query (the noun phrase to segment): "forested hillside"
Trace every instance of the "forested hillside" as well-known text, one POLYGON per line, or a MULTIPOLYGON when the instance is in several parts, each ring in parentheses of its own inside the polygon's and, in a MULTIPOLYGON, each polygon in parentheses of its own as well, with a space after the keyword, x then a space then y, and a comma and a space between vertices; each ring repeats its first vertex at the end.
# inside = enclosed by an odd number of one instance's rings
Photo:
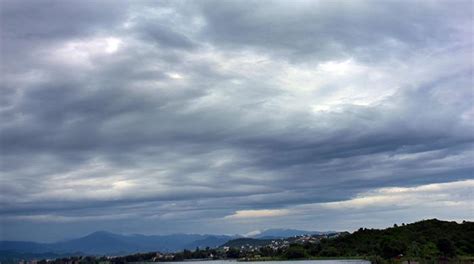
MULTIPOLYGON (((289 246, 275 249, 271 244, 260 246, 257 254, 261 257, 281 259, 300 259, 318 257, 365 257, 375 259, 389 259, 400 258, 421 260, 443 258, 447 259, 462 256, 474 256, 474 222, 457 223, 432 219, 409 224, 394 225, 393 227, 381 230, 362 228, 352 234, 346 233, 336 237, 324 238, 309 242, 295 243, 289 239, 289 246)), ((226 243, 225 246, 239 245, 240 240, 233 240, 226 243)), ((241 252, 240 257, 249 257, 249 252, 241 252)), ((256 245, 253 239, 251 244, 256 245)), ((264 244, 262 239, 260 245, 264 244)))
POLYGON ((336 256, 377 255, 386 258, 392 258, 402 254, 406 256, 419 257, 444 256, 449 257, 457 255, 474 255, 474 222, 465 222, 461 223, 441 221, 434 219, 417 222, 412 224, 397 226, 383 230, 367 229, 361 229, 349 235, 340 237, 334 239, 322 240, 320 244, 311 246, 309 250, 317 255, 330 256, 336 256))

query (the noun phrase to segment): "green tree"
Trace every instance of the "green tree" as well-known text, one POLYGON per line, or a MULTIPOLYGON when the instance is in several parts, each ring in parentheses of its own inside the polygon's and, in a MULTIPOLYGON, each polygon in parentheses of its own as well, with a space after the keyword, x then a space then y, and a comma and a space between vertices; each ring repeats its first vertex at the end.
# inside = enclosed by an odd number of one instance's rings
POLYGON ((382 256, 387 259, 396 257, 397 256, 401 254, 404 254, 406 250, 406 245, 402 242, 400 240, 390 239, 384 239, 381 244, 382 256))
POLYGON ((407 255, 411 257, 415 257, 417 258, 421 256, 421 249, 418 243, 414 241, 408 246, 407 251, 407 255))
POLYGON ((318 243, 316 244, 309 249, 309 254, 313 256, 318 256, 320 253, 322 249, 321 245, 322 244, 318 243))
POLYGON ((230 258, 235 259, 240 258, 240 251, 238 249, 234 248, 230 248, 227 252, 226 256, 228 257, 226 258, 230 258))
POLYGON ((308 255, 303 247, 299 245, 292 245, 286 250, 285 254, 285 258, 288 259, 299 259, 306 258, 308 255))
POLYGON ((325 247, 320 251, 320 255, 323 256, 328 257, 332 257, 339 256, 340 254, 337 248, 333 246, 327 246, 329 247, 325 247))
POLYGON ((451 240, 444 238, 437 241, 437 248, 442 255, 446 257, 451 257, 455 256, 455 248, 451 240))
POLYGON ((427 242, 422 248, 422 256, 427 257, 434 257, 439 255, 439 251, 436 246, 433 242, 427 242))

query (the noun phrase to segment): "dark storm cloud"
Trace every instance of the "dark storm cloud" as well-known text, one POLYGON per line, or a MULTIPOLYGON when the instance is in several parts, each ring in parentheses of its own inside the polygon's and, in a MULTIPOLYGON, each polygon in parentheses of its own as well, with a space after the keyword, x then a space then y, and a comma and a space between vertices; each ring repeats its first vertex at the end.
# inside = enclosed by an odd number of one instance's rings
POLYGON ((96 31, 101 31, 108 27, 114 26, 123 20, 127 10, 128 3, 123 1, 101 1, 99 4, 92 1, 83 1, 73 4, 69 2, 60 1, 22 2, 5 0, 7 1, 2 1, 2 29, 4 36, 37 40, 42 39, 53 41, 62 38, 79 36, 96 31))
MULTIPOLYGON (((469 2, 361 2, 345 4, 333 1, 259 2, 126 2, 2 1, 2 75, 0 119, 1 166, 0 205, 2 238, 39 239, 40 233, 27 237, 32 224, 42 224, 48 231, 52 223, 92 231, 93 226, 105 226, 120 231, 125 220, 131 224, 121 232, 157 232, 153 223, 158 223, 171 231, 202 232, 240 232, 266 224, 252 218, 273 215, 274 219, 265 218, 268 226, 308 226, 317 218, 324 220, 318 228, 332 228, 330 216, 338 217, 338 208, 357 202, 359 196, 387 195, 386 187, 402 187, 418 200, 418 192, 430 192, 422 187, 436 183, 448 193, 446 202, 469 199, 459 181, 472 179, 473 138, 472 73, 472 10, 469 2), (461 196, 451 195, 460 190, 461 196)), ((370 206, 345 217, 357 221, 357 214, 374 211, 370 206)), ((462 203, 450 212, 463 218, 462 203)), ((419 218, 427 216, 426 211, 420 210, 419 218)), ((376 209, 387 205, 375 204, 376 209)), ((420 207, 429 201, 421 200, 420 207)))
POLYGON ((125 19, 128 3, 121 1, 101 1, 99 4, 92 1, 82 1, 79 3, 73 3, 61 1, 39 1, 35 2, 15 1, 6 0, 1 2, 1 17, 2 29, 0 33, 2 43, 1 47, 2 51, 2 72, 6 73, 12 70, 17 71, 25 71, 33 67, 42 67, 40 61, 36 61, 38 55, 34 51, 45 45, 49 45, 68 38, 80 38, 90 34, 101 32, 113 31, 117 26, 119 22, 125 19))
MULTIPOLYGON (((473 11, 462 7, 469 6, 468 1, 454 1, 448 7, 444 2, 426 1, 368 1, 353 3, 342 1, 293 1, 290 5, 284 1, 247 1, 245 6, 238 2, 209 1, 200 6, 207 23, 204 31, 206 37, 228 46, 239 48, 243 46, 256 47, 263 51, 277 51, 285 53, 291 57, 301 57, 316 56, 316 59, 333 59, 338 57, 355 56, 372 61, 377 58, 382 58, 402 52, 413 52, 413 48, 428 47, 435 45, 451 45, 459 40, 459 25, 470 23, 473 11)), ((473 31, 466 28, 467 33, 473 31)))

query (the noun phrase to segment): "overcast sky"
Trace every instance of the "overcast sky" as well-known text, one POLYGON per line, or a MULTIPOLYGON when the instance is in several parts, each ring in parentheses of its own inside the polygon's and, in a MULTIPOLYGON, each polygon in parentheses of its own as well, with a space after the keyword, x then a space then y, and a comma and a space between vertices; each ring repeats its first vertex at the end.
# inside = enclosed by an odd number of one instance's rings
POLYGON ((0 239, 46 241, 77 237, 98 230, 126 233, 161 234, 180 232, 233 234, 268 228, 295 228, 311 230, 352 230, 362 227, 383 227, 430 218, 461 221, 474 219, 474 178, 473 1, 436 1, 301 1, 27 1, 1 0, 0 34, 1 38, 0 131, 1 144, 0 239))

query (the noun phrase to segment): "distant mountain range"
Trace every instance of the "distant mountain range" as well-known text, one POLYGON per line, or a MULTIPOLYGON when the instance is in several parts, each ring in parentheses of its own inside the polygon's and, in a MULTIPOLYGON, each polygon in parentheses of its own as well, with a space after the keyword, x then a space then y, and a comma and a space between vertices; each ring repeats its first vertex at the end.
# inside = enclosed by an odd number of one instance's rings
POLYGON ((13 241, 0 241, 0 253, 6 251, 14 251, 20 253, 52 253, 61 254, 70 253, 96 255, 119 255, 140 252, 154 251, 169 252, 186 249, 194 249, 198 247, 204 248, 208 246, 211 247, 216 247, 236 237, 234 236, 184 234, 162 235, 121 235, 103 231, 98 231, 81 238, 53 243, 44 243, 13 241))
MULTIPOLYGON (((173 252, 185 249, 190 249, 221 246, 231 240, 242 237, 238 235, 233 236, 223 235, 178 234, 166 235, 123 235, 102 231, 98 231, 83 237, 54 243, 41 243, 21 241, 0 241, 0 262, 2 256, 9 256, 13 255, 34 258, 41 255, 50 255, 54 256, 59 255, 122 255, 140 252, 158 251, 163 252, 173 252)), ((269 229, 263 231, 253 232, 253 235, 246 237, 264 239, 283 238, 306 234, 322 234, 331 232, 322 232, 286 229, 269 229)))

